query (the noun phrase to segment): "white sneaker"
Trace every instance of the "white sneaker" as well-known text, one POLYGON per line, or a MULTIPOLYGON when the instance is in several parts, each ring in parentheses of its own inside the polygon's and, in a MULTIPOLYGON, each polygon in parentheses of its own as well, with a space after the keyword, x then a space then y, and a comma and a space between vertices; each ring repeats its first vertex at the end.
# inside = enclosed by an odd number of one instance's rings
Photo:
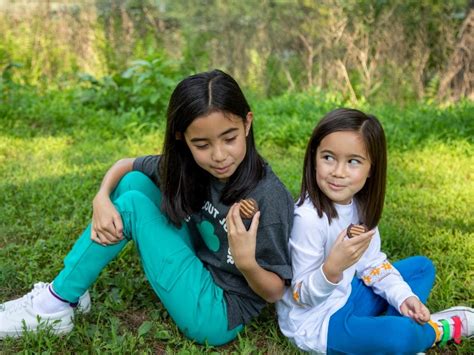
POLYGON ((456 307, 452 307, 442 311, 435 313, 431 315, 431 319, 436 322, 438 322, 442 319, 446 319, 453 328, 454 325, 453 317, 459 317, 461 324, 461 330, 460 335, 464 337, 470 337, 474 336, 474 308, 467 307, 463 306, 458 306, 456 307))
MULTIPOLYGON (((70 332, 73 328, 74 307, 67 306, 64 310, 55 313, 41 314, 33 309, 33 299, 49 285, 46 283, 41 282, 35 284, 33 289, 27 294, 20 298, 0 304, 0 339, 7 337, 20 337, 25 330, 35 331, 44 326, 50 327, 53 333, 58 334, 62 334, 70 332)), ((90 311, 91 305, 90 296, 87 291, 80 299, 77 307, 79 311, 86 313, 90 311)))
MULTIPOLYGON (((49 286, 49 283, 39 282, 35 283, 33 289, 27 294, 17 299, 11 300, 4 303, 0 304, 0 312, 6 311, 8 308, 12 307, 19 302, 23 302, 29 297, 33 297, 39 294, 41 291, 49 286)), ((91 306, 91 300, 90 295, 88 291, 87 291, 79 298, 78 303, 75 309, 79 312, 84 314, 90 312, 91 306)))

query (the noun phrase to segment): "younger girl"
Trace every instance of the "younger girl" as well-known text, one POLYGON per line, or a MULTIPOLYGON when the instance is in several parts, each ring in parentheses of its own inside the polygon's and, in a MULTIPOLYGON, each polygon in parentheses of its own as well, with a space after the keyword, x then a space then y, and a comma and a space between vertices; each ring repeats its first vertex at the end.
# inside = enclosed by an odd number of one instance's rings
POLYGON ((220 70, 189 76, 178 84, 170 99, 163 155, 120 160, 108 171, 94 200, 93 222, 82 234, 64 261, 64 267, 50 284, 38 283, 28 295, 0 306, 0 338, 21 336, 24 328, 35 331, 39 328, 39 322, 49 324, 56 333, 72 331, 73 306, 79 303, 79 309, 86 310, 91 306, 87 291, 105 267, 132 239, 135 243, 146 275, 153 289, 182 332, 188 337, 200 343, 219 345, 233 340, 250 319, 258 315, 267 302, 274 302, 282 297, 285 281, 292 277, 287 244, 293 216, 292 197, 256 150, 252 128, 253 114, 240 88, 233 78, 220 70), (239 200, 251 198, 257 202, 259 210, 252 218, 241 218, 239 200))
POLYGON ((471 336, 474 331, 474 310, 466 307, 457 307, 432 315, 424 305, 433 285, 435 272, 430 260, 422 256, 413 257, 391 264, 380 248, 381 243, 377 225, 381 216, 384 201, 386 181, 386 144, 383 129, 376 118, 356 110, 340 109, 327 114, 315 128, 308 144, 305 157, 301 191, 295 214, 295 218, 290 240, 290 251, 293 267, 292 289, 288 289, 283 298, 277 305, 280 326, 283 333, 300 348, 307 351, 338 353, 413 353, 425 350, 437 342, 452 339, 459 341, 461 336, 471 336), (347 229, 350 224, 365 225, 368 231, 352 238, 347 238, 347 229))

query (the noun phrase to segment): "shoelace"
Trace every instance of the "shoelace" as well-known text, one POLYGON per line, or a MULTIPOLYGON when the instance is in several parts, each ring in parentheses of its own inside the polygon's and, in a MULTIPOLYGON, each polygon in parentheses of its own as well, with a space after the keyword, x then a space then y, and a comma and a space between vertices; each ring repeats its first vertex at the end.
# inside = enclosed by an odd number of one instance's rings
POLYGON ((13 305, 9 307, 8 312, 11 313, 23 308, 27 305, 32 303, 33 298, 39 294, 42 290, 48 286, 48 284, 43 282, 38 282, 40 283, 36 283, 31 291, 19 299, 13 305))

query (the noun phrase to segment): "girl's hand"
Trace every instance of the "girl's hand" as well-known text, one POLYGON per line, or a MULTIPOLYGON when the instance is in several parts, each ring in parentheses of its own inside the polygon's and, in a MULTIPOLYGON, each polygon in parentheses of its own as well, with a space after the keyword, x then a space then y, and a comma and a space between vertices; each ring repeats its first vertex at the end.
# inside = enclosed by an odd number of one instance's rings
POLYGON ((410 318, 417 322, 417 323, 422 324, 426 323, 430 318, 430 312, 428 308, 415 296, 411 296, 404 301, 400 307, 401 314, 410 318))
POLYGON ((107 194, 101 193, 99 190, 93 201, 93 213, 92 224, 91 239, 96 242, 104 246, 117 243, 123 239, 123 226, 120 214, 118 212, 107 194))
POLYGON ((230 250, 236 266, 240 270, 248 270, 256 266, 257 262, 255 257, 256 251, 256 239, 258 226, 259 222, 260 212, 257 212, 253 217, 249 230, 247 231, 240 215, 240 203, 236 203, 230 208, 226 218, 226 222, 228 233, 228 239, 230 250))
POLYGON ((329 281, 337 284, 342 278, 343 271, 356 263, 362 256, 367 249, 372 239, 372 237, 375 233, 375 230, 371 230, 349 239, 345 238, 347 234, 347 229, 344 229, 338 236, 323 266, 323 271, 329 281))
POLYGON ((275 273, 264 269, 256 262, 256 242, 258 225, 259 225, 260 212, 257 212, 253 217, 249 230, 247 231, 240 215, 240 203, 232 205, 226 217, 226 222, 228 233, 229 248, 236 266, 243 275, 251 289, 258 295, 266 301, 272 303, 278 301, 282 296, 285 289, 284 281, 275 273))

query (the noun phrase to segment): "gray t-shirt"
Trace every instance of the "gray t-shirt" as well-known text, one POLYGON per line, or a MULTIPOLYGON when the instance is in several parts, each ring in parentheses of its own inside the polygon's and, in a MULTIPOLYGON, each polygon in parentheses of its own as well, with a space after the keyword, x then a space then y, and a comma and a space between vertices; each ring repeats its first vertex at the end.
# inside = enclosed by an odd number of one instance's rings
MULTIPOLYGON (((210 189, 210 195, 199 212, 192 214, 186 221, 196 248, 196 254, 210 272, 216 284, 224 290, 224 296, 227 303, 228 326, 230 330, 238 325, 248 323, 252 317, 257 316, 267 303, 249 287, 246 280, 235 265, 229 248, 227 236, 226 216, 230 207, 220 202, 220 197, 225 184, 212 177, 210 189)), ((284 280, 292 279, 292 273, 288 248, 288 239, 292 228, 294 203, 290 194, 271 169, 269 165, 265 164, 266 175, 246 197, 256 199, 261 213, 257 234, 256 259, 261 267, 277 274, 284 280)), ((158 163, 161 156, 151 155, 137 158, 133 165, 133 169, 143 172, 159 186, 158 163)), ((252 221, 244 219, 244 223, 247 229, 252 221)))

